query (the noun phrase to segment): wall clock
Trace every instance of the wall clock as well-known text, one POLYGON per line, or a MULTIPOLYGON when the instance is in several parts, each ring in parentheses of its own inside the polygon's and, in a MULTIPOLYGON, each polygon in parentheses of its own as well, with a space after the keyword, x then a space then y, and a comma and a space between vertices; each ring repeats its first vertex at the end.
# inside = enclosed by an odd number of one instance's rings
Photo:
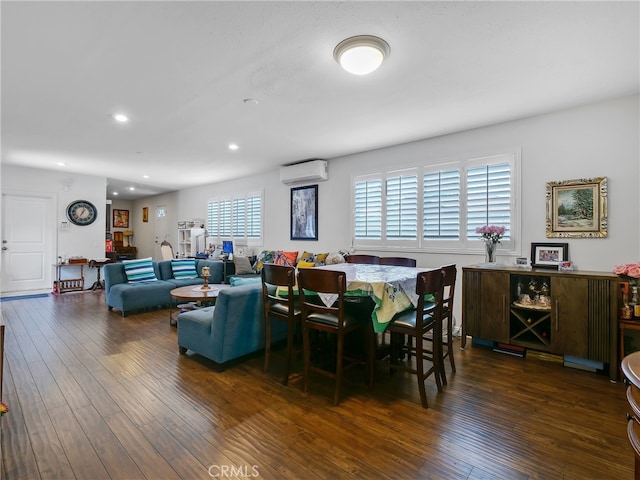
POLYGON ((66 211, 68 219, 75 225, 84 226, 89 225, 95 221, 97 217, 97 209, 93 204, 85 200, 76 200, 69 204, 66 211))

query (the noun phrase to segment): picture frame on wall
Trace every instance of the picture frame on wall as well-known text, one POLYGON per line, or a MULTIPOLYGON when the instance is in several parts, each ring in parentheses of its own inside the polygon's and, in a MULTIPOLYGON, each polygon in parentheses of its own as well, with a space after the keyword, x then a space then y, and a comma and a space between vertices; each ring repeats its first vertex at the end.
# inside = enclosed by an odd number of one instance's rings
POLYGON ((535 268, 543 268, 558 269, 560 264, 563 264, 568 261, 568 243, 531 243, 531 266, 535 268))
POLYGON ((552 182, 547 182, 546 191, 546 238, 602 238, 608 235, 608 209, 607 205, 608 197, 607 177, 597 177, 591 178, 552 182))
POLYGON ((113 228, 129 228, 129 210, 113 209, 113 228))
POLYGON ((291 199, 290 240, 318 240, 318 184, 314 185, 299 187, 295 187, 291 189, 291 199))
POLYGON ((143 207, 142 212, 142 220, 144 223, 148 223, 149 219, 149 207, 143 207))

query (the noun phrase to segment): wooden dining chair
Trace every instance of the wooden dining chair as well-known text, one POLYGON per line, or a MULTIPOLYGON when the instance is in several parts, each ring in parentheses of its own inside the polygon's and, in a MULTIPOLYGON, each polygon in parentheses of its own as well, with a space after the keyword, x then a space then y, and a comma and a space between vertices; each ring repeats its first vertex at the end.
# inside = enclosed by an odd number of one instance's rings
POLYGON ((301 310, 298 304, 298 299, 294 292, 296 282, 295 267, 270 264, 265 264, 261 272, 264 307, 265 329, 265 351, 264 372, 268 373, 270 357, 272 353, 271 328, 271 319, 287 322, 287 347, 284 353, 285 365, 282 384, 286 386, 289 380, 293 356, 301 352, 300 341, 296 341, 296 334, 299 333, 301 322, 301 310), (277 291, 278 287, 287 288, 287 297, 279 296, 277 291))
POLYGON ((385 366, 394 370, 400 369, 416 375, 417 379, 421 403, 424 408, 428 408, 425 383, 426 379, 433 373, 438 391, 442 391, 441 373, 442 369, 442 325, 444 278, 444 272, 440 269, 417 273, 416 282, 416 293, 418 297, 417 308, 398 313, 389 324, 386 330, 393 334, 406 335, 411 340, 401 347, 404 351, 404 355, 396 351, 397 344, 392 342, 390 353, 380 360, 385 366), (431 362, 431 367, 425 370, 425 362, 431 362), (429 344, 430 348, 425 348, 425 343, 429 344))
POLYGON ((455 264, 453 264, 442 267, 444 273, 443 282, 444 287, 443 294, 443 309, 442 313, 443 321, 446 325, 446 341, 443 345, 442 362, 442 381, 445 386, 447 384, 446 373, 444 367, 444 359, 448 357, 450 362, 452 373, 456 373, 455 363, 453 353, 453 309, 457 269, 455 264))
POLYGON ((346 276, 344 272, 318 269, 300 269, 298 275, 298 283, 301 299, 303 335, 304 378, 303 385, 303 391, 307 393, 310 373, 314 372, 335 379, 333 402, 334 407, 339 403, 344 372, 358 365, 365 365, 367 380, 370 387, 372 379, 370 375, 371 369, 372 356, 370 336, 373 331, 370 318, 349 314, 345 309, 344 295, 346 290, 346 276), (311 330, 335 336, 335 371, 330 371, 318 365, 311 365, 311 343, 310 334, 311 330), (345 335, 358 330, 363 330, 363 336, 366 336, 365 351, 362 357, 345 353, 345 335), (334 300, 329 307, 325 303, 327 296, 331 297, 329 301, 334 300))
POLYGON ((380 256, 362 254, 350 254, 346 259, 348 263, 371 264, 379 265, 380 256))
POLYGON ((407 257, 379 257, 379 265, 389 265, 400 266, 415 267, 417 266, 417 262, 415 259, 407 257))

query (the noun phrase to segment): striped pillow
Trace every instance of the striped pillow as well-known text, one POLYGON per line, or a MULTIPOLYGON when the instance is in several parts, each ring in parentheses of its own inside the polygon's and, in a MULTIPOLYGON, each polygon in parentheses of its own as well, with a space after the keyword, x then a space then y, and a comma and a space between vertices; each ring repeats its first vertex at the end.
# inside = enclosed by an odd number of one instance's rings
POLYGON ((171 260, 171 264, 173 276, 176 279, 190 279, 199 277, 197 273, 194 259, 178 259, 176 260, 171 260))
POLYGON ((135 283, 153 281, 157 281, 151 257, 148 258, 132 260, 123 260, 122 262, 124 266, 125 272, 129 283, 135 283))

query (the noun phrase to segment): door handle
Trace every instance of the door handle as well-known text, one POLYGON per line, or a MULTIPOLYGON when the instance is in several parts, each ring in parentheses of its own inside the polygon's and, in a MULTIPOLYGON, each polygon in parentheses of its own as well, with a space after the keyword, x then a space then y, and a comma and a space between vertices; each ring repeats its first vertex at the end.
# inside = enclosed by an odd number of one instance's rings
POLYGON ((2 250, 8 250, 8 248, 6 247, 2 247, 2 250))

